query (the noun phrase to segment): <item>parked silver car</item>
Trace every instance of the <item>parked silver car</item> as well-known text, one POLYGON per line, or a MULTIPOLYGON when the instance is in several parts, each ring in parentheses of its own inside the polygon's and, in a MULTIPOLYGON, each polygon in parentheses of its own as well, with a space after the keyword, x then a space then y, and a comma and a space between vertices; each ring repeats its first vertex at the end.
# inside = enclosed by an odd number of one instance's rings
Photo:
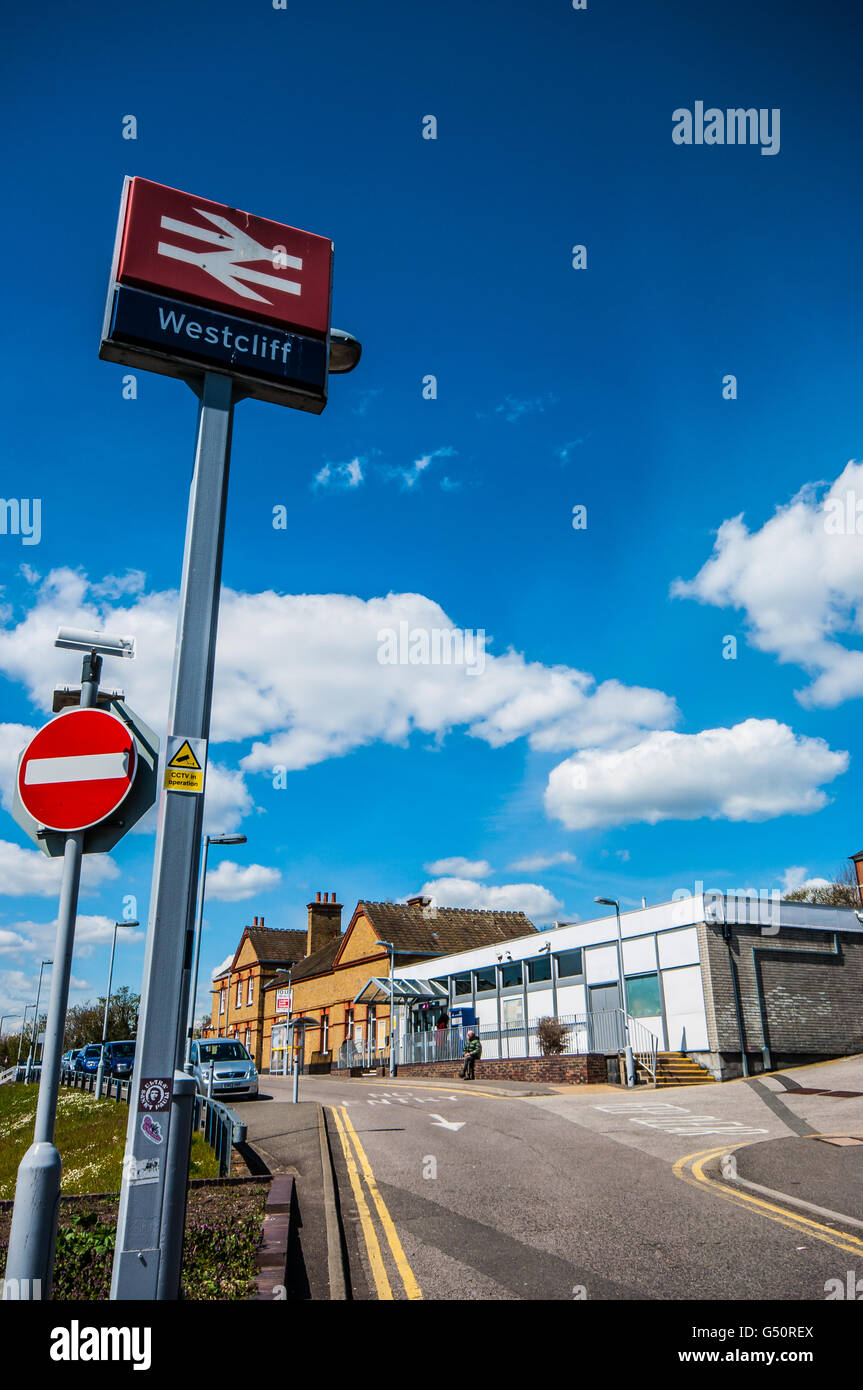
POLYGON ((240 1098, 255 1098, 258 1093, 258 1074, 253 1060, 243 1044, 234 1039, 214 1038, 193 1041, 191 1049, 191 1061, 198 1091, 202 1094, 208 1094, 209 1075, 212 1067, 212 1092, 214 1099, 228 1094, 240 1098))

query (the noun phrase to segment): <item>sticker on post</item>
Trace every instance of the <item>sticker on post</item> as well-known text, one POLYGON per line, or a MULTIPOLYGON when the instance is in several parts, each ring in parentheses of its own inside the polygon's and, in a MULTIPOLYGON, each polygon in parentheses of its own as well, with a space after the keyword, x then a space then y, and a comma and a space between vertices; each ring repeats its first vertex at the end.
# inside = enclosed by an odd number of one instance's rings
POLYGON ((161 1123, 150 1114, 146 1114, 143 1118, 140 1127, 141 1131, 149 1141, 157 1145, 162 1144, 164 1138, 161 1123))
POLYGON ((169 735, 167 741, 164 783, 165 790, 201 795, 204 789, 207 740, 198 738, 189 738, 179 735, 169 735))
POLYGON ((155 1112, 166 1111, 170 1105, 172 1090, 171 1077, 145 1079, 141 1082, 138 1107, 139 1111, 155 1112))
POLYGON ((145 1184, 158 1182, 160 1169, 160 1157, 137 1158, 133 1155, 126 1155, 123 1161, 124 1173, 130 1184, 145 1184))

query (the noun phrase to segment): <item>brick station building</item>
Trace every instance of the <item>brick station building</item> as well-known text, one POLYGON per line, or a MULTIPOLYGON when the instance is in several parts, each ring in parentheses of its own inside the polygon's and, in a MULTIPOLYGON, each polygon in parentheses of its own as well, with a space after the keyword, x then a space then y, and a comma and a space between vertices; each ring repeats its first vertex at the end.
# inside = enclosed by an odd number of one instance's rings
POLYGON ((252 925, 245 927, 234 956, 213 978, 211 1025, 206 1036, 233 1037, 244 1043, 259 1069, 269 1066, 269 1049, 271 1022, 264 1011, 276 996, 267 996, 266 987, 276 977, 281 976, 306 954, 307 938, 303 931, 266 928, 263 919, 256 916, 252 925))
POLYGON ((276 1013, 275 998, 289 983, 292 993, 292 1016, 304 1015, 316 1021, 305 1029, 304 1062, 327 1069, 345 1041, 378 1055, 388 1046, 390 1009, 387 1001, 356 1005, 355 998, 371 978, 389 973, 390 952, 378 942, 392 943, 397 966, 435 959, 459 951, 496 946, 537 932, 523 912, 435 907, 428 898, 414 897, 404 903, 359 901, 344 933, 341 929, 342 906, 333 895, 319 895, 308 907, 307 951, 304 958, 265 985, 264 1019, 272 1022, 272 1054, 274 1065, 284 1057, 286 1017, 276 1013))

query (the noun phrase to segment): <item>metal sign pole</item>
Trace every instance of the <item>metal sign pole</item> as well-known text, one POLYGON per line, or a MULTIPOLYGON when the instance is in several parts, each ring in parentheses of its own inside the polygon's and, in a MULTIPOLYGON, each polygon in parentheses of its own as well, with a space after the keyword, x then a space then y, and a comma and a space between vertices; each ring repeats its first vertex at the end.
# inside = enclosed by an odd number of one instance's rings
MULTIPOLYGON (((194 1082, 181 1071, 183 1056, 203 811, 201 794, 161 790, 138 1037, 132 1087, 111 1291, 112 1300, 178 1298, 190 1144, 194 1082)), ((228 376, 207 372, 201 385, 195 463, 189 505, 168 731, 187 739, 207 739, 209 735, 233 411, 233 383, 228 376)))
MULTIPOLYGON (((53 1143, 71 970, 84 837, 83 830, 66 835, 57 932, 33 1141, 23 1158, 18 1170, 5 1276, 7 1282, 16 1281, 20 1297, 47 1297, 51 1291, 62 1166, 60 1154, 53 1143)), ((102 659, 94 654, 85 658, 82 676, 81 708, 96 707, 102 659)))

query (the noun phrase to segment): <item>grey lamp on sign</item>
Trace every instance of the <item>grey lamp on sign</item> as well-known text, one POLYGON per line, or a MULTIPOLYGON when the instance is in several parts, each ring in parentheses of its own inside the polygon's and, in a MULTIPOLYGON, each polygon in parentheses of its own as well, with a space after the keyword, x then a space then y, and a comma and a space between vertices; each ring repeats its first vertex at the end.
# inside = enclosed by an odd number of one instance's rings
POLYGON ((194 949, 194 957, 187 1015, 187 1031, 184 1066, 184 1070, 191 1074, 191 1048, 193 1035, 199 965, 208 855, 209 845, 235 845, 247 843, 247 837, 242 834, 230 834, 212 835, 208 834, 203 837, 202 864, 198 889, 197 916, 194 949))
POLYGON ((595 903, 602 905, 614 906, 616 914, 618 967, 624 1018, 625 1038, 626 1073, 627 1086, 634 1086, 635 1080, 633 1050, 631 1044, 629 1022, 628 1002, 624 969, 621 921, 619 901, 601 897, 595 897, 595 903))
POLYGON ((344 331, 331 328, 329 342, 329 372, 333 374, 344 374, 353 370, 360 361, 362 347, 359 341, 352 335, 344 331))

